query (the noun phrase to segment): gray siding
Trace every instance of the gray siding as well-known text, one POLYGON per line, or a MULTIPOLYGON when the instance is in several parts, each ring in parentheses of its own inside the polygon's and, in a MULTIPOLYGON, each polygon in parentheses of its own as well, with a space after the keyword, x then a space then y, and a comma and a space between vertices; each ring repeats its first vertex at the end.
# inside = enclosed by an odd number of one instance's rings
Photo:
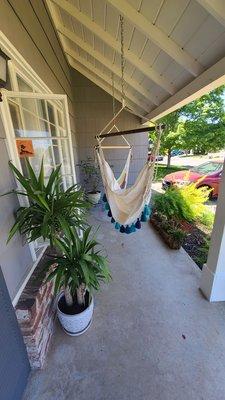
MULTIPOLYGON (((96 142, 95 137, 112 117, 112 97, 94 84, 89 80, 76 71, 72 73, 73 79, 73 83, 75 107, 76 112, 75 119, 79 153, 79 157, 82 161, 89 156, 93 157, 94 153, 93 149, 96 142)), ((130 135, 126 137, 133 146, 133 155, 131 163, 130 172, 129 184, 132 184, 136 178, 138 173, 146 161, 148 149, 148 139, 147 134, 141 133, 142 134, 130 135)), ((105 150, 106 157, 113 166, 116 175, 119 175, 124 165, 127 153, 127 149, 123 150, 105 150)), ((127 130, 141 127, 140 119, 127 111, 122 112, 117 124, 119 129, 123 130, 127 130)), ((120 144, 125 145, 124 141, 120 138, 111 138, 105 140, 104 144, 120 144)), ((116 109, 119 110, 120 104, 116 101, 116 109)))
MULTIPOLYGON (((13 298, 24 278, 32 265, 32 259, 28 245, 23 245, 20 235, 17 235, 6 245, 7 236, 10 228, 14 222, 14 218, 13 213, 19 206, 17 198, 14 194, 0 198, 0 262, 11 298, 13 298)), ((6 147, 6 143, 4 139, 4 131, 0 120, 0 155, 1 153, 0 162, 0 193, 5 193, 12 189, 15 186, 13 178, 8 167, 8 161, 9 161, 6 147)))

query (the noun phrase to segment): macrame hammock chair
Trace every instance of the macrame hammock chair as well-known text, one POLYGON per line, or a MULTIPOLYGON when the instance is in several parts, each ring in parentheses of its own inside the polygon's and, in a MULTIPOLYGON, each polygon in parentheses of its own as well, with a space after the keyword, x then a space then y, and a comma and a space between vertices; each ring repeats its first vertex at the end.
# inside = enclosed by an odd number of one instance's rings
POLYGON ((123 233, 129 234, 141 228, 141 222, 145 222, 150 218, 151 210, 149 204, 151 196, 151 189, 154 173, 154 169, 156 157, 159 151, 160 139, 163 128, 163 125, 161 124, 154 128, 135 129, 130 131, 124 131, 120 132, 116 124, 117 119, 123 110, 127 108, 125 103, 124 84, 124 62, 123 39, 123 17, 120 16, 121 30, 121 81, 122 105, 119 111, 115 113, 114 81, 112 76, 113 117, 96 137, 98 144, 95 148, 97 160, 99 165, 105 192, 103 197, 104 207, 116 229, 123 233), (127 188, 129 170, 132 154, 132 147, 124 135, 132 133, 149 131, 154 129, 158 133, 154 147, 152 161, 147 161, 140 172, 133 186, 127 188), (128 149, 128 155, 123 169, 118 179, 116 179, 112 170, 104 155, 104 149, 128 149), (126 144, 123 146, 103 146, 102 143, 106 137, 114 137, 120 135, 126 144))
POLYGON ((102 146, 100 137, 97 138, 98 142, 98 146, 96 148, 96 153, 105 192, 104 197, 103 195, 104 208, 107 211, 112 223, 115 223, 115 228, 120 230, 121 233, 131 233, 141 228, 141 222, 145 222, 150 218, 151 210, 149 204, 151 196, 151 188, 154 175, 154 169, 156 156, 158 153, 162 128, 160 125, 156 127, 158 134, 154 148, 152 161, 146 162, 139 174, 135 182, 131 187, 127 188, 128 177, 132 151, 132 148, 129 149, 128 156, 121 174, 117 180, 108 162, 106 161, 103 150, 104 146, 102 146))

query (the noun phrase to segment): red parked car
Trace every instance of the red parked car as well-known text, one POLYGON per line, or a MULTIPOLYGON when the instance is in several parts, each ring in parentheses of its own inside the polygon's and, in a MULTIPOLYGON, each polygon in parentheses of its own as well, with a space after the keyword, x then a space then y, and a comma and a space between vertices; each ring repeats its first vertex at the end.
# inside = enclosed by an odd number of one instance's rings
POLYGON ((166 189, 172 185, 181 186, 196 182, 200 180, 196 187, 206 186, 212 189, 211 197, 218 197, 219 187, 220 181, 223 168, 223 160, 211 160, 207 162, 191 169, 189 171, 185 170, 178 171, 167 175, 164 178, 162 184, 163 189, 166 189))

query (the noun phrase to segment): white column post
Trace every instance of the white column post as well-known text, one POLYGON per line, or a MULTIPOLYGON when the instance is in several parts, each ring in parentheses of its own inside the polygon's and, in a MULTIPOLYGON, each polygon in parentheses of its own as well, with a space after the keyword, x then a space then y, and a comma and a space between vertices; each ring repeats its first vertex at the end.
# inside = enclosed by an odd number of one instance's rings
POLYGON ((211 243, 207 263, 203 268, 200 289, 210 302, 219 301, 225 301, 225 160, 224 162, 224 166, 220 184, 220 188, 216 213, 214 226, 211 237, 211 243))

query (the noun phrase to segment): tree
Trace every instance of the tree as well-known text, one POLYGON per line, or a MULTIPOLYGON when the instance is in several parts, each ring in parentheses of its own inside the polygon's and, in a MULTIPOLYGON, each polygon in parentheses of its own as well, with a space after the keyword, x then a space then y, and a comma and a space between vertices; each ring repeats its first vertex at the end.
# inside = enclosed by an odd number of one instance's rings
POLYGON ((222 86, 192 102, 180 109, 180 117, 184 122, 184 132, 182 136, 182 147, 188 150, 192 150, 196 153, 201 154, 219 150, 225 147, 225 123, 224 100, 224 86, 222 86))
MULTIPOLYGON (((157 121, 157 123, 162 123, 166 124, 166 129, 163 134, 161 140, 160 153, 168 155, 167 167, 170 167, 171 155, 172 149, 179 149, 192 150, 196 153, 204 154, 213 151, 217 151, 225 147, 225 122, 224 99, 225 87, 222 86, 179 109, 169 114, 157 121)), ((156 132, 150 134, 150 139, 155 138, 156 132)))
MULTIPOLYGON (((181 141, 181 137, 183 134, 184 129, 182 123, 179 123, 180 114, 180 110, 177 110, 160 119, 157 123, 162 123, 166 125, 166 128, 162 135, 161 140, 160 149, 160 153, 163 154, 167 155, 167 167, 169 167, 170 166, 172 150, 180 147, 181 141)), ((151 135, 150 133, 150 139, 154 139, 156 134, 154 131, 151 135)))

